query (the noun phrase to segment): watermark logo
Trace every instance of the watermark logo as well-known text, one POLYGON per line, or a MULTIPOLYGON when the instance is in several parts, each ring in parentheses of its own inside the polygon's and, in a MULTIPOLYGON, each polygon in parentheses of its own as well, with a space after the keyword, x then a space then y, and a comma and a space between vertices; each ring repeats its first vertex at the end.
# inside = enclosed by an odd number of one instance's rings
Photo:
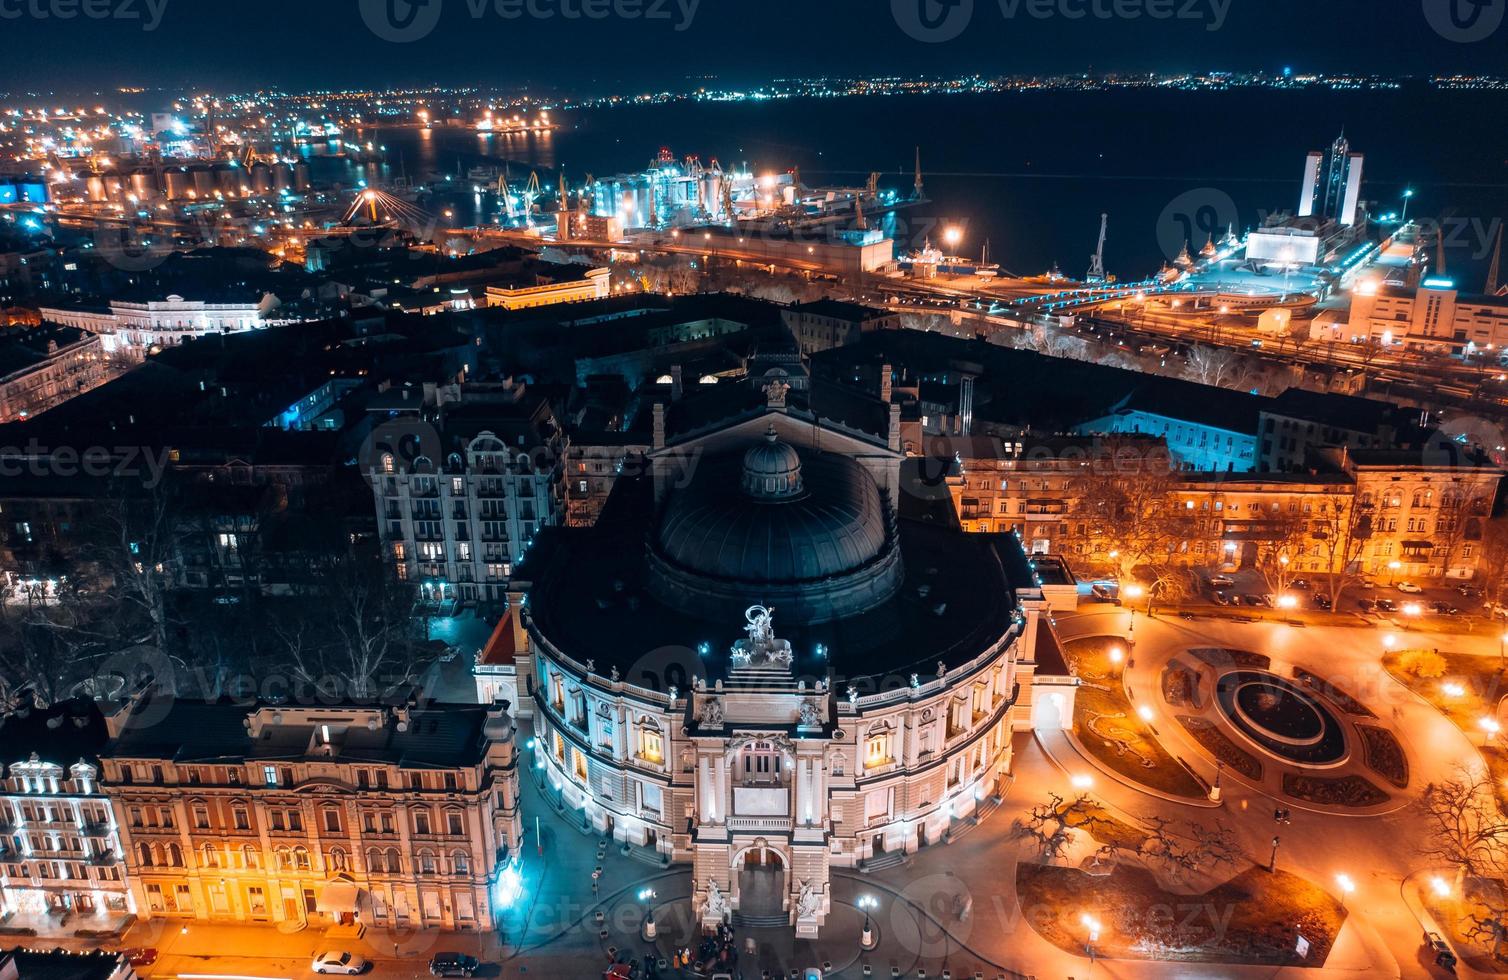
POLYGON ((1201 248, 1212 239, 1217 243, 1239 222, 1239 214, 1236 204, 1229 194, 1216 188, 1204 187, 1191 190, 1173 199, 1164 209, 1157 221, 1156 232, 1159 247, 1168 260, 1176 260, 1187 248, 1191 257, 1196 256, 1201 248))
POLYGON ((438 25, 443 9, 442 0, 359 0, 359 8, 363 20, 371 31, 379 38, 393 43, 410 43, 427 37, 438 25))
MULTIPOLYGON (((438 473, 441 462, 441 439, 435 426, 424 420, 410 415, 397 415, 377 425, 363 443, 359 459, 361 471, 375 487, 386 477, 413 472, 421 461, 427 461, 427 473, 438 473)), ((419 392, 414 392, 416 411, 419 407, 419 392)))
POLYGON ((1447 40, 1459 43, 1476 43, 1487 39, 1500 29, 1508 12, 1508 0, 1422 0, 1424 16, 1434 31, 1447 40))
POLYGON ((153 32, 160 26, 166 11, 168 0, 0 0, 0 20, 18 20, 22 19, 71 21, 80 18, 99 21, 139 22, 142 32, 153 32))
MULTIPOLYGON (((1040 20, 1059 19, 1066 20, 1133 21, 1137 20, 1184 21, 1202 23, 1209 32, 1219 31, 1226 22, 1233 0, 997 0, 1000 14, 1007 23, 1020 19, 1040 20)), ((974 0, 891 0, 892 16, 905 34, 924 43, 940 43, 957 39, 973 20, 974 0)))
POLYGON ((892 13, 897 24, 911 38, 924 43, 943 43, 957 38, 966 30, 972 20, 974 9, 974 0, 891 0, 892 13))
MULTIPOLYGON (((464 6, 469 17, 478 21, 490 16, 504 21, 525 20, 637 20, 670 22, 678 33, 689 29, 694 22, 701 0, 465 0, 464 6)), ((444 5, 442 0, 359 0, 360 13, 367 27, 379 38, 403 45, 427 38, 440 23, 444 5)))

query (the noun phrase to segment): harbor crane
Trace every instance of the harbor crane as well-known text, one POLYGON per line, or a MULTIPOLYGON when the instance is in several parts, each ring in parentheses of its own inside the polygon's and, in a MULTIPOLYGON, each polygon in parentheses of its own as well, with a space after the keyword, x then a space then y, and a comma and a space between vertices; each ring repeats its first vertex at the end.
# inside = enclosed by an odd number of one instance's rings
POLYGON ((1085 278, 1086 282, 1093 284, 1099 284, 1108 281, 1104 265, 1103 256, 1106 239, 1108 219, 1108 214, 1102 213, 1100 230, 1097 249, 1090 259, 1090 266, 1085 278))

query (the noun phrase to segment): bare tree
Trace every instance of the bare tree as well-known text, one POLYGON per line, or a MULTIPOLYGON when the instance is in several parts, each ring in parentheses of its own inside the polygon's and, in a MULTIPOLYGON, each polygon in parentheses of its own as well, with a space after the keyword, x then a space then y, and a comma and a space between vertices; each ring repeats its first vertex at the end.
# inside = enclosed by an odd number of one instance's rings
POLYGON ((1017 819, 1013 825, 1013 836, 1029 838, 1037 843, 1045 860, 1054 860, 1062 857, 1074 839, 1076 829, 1092 825, 1097 818, 1092 813, 1092 803, 1089 797, 1083 794, 1068 802, 1056 793, 1049 793, 1049 803, 1034 805, 1027 820, 1017 819))
POLYGON ((1487 598, 1495 602, 1501 602, 1504 585, 1508 583, 1504 576, 1508 573, 1508 515, 1485 520, 1482 527, 1481 558, 1478 568, 1480 584, 1487 598))
POLYGON ((1343 592, 1359 578, 1358 562, 1373 532, 1372 504, 1358 497, 1350 500, 1333 497, 1319 504, 1312 515, 1313 537, 1317 540, 1327 578, 1326 585, 1333 613, 1339 611, 1343 592))
POLYGON ((1285 511, 1279 501, 1279 510, 1268 512, 1269 519, 1265 523, 1264 537, 1256 543, 1255 568, 1260 572, 1269 591, 1278 595, 1286 590, 1297 575, 1297 558, 1302 552, 1310 532, 1309 521, 1301 514, 1289 509, 1285 511))
POLYGON ((1417 846, 1421 855, 1436 864, 1449 865, 1457 870, 1458 882, 1464 883, 1466 878, 1502 879, 1508 872, 1508 823, 1495 798, 1492 778, 1489 771, 1458 766, 1452 778, 1427 786, 1417 805, 1424 818, 1425 830, 1417 846))
POLYGON ((1186 540, 1188 518, 1179 512, 1174 497, 1178 485, 1171 456, 1161 449, 1148 453, 1130 446, 1114 450, 1113 458, 1096 460, 1089 472, 1075 480, 1075 516, 1085 522, 1094 558, 1109 566, 1120 582, 1131 582, 1140 569, 1151 577, 1149 588, 1170 577, 1178 540, 1186 540))
POLYGON ((1230 387, 1243 373, 1244 358, 1229 348, 1196 343, 1190 350, 1187 358, 1186 379, 1202 384, 1221 387, 1230 387))
POLYGON ((424 637, 424 616, 412 586, 397 579, 385 563, 331 560, 321 575, 323 587, 319 592, 303 597, 296 608, 278 622, 275 631, 281 645, 280 657, 295 676, 318 689, 334 689, 357 700, 370 700, 412 683, 433 658, 424 637))

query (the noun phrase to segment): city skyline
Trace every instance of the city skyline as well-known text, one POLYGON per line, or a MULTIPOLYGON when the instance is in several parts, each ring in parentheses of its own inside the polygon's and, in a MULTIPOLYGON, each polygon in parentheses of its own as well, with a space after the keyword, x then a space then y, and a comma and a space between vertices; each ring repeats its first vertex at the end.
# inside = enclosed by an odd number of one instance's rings
POLYGON ((814 7, 781 0, 750 9, 720 0, 532 0, 359 0, 311 6, 276 0, 250 11, 166 0, 117 0, 74 8, 67 0, 14 0, 0 12, 12 48, 0 90, 70 90, 135 86, 323 89, 381 85, 475 84, 588 91, 678 88, 705 78, 738 87, 784 76, 885 75, 887 62, 912 75, 1239 71, 1412 75, 1499 70, 1502 6, 1470 0, 1417 0, 1385 13, 1353 0, 1317 6, 1287 0, 1259 4, 1227 0, 896 0, 888 5, 849 0, 814 7), (65 70, 46 54, 64 45, 78 56, 65 70), (669 63, 643 54, 668 45, 678 53, 669 63), (763 31, 788 43, 750 44, 763 31))

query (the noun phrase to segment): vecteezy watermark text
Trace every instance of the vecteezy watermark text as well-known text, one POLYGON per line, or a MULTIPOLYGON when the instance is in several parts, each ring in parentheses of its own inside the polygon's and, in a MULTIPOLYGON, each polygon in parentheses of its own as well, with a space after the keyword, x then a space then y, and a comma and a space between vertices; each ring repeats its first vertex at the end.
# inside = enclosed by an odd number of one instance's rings
MULTIPOLYGON (((1022 18, 1038 20, 1059 19, 1071 21, 1094 20, 1127 20, 1191 21, 1203 23, 1207 32, 1219 31, 1225 23, 1234 0, 995 0, 1002 16, 1007 22, 1022 18)), ((975 0, 891 0, 892 15, 903 31, 914 39, 928 43, 940 43, 955 39, 968 27, 973 18, 975 0)))
POLYGON ((139 21, 144 32, 154 31, 160 26, 169 0, 0 0, 0 20, 16 20, 25 19, 66 21, 81 18, 92 20, 139 21))
MULTIPOLYGON (((702 0, 464 0, 464 8, 472 19, 478 21, 490 16, 506 21, 524 20, 602 21, 612 19, 630 21, 658 21, 671 23, 677 33, 690 29, 702 0)), ((443 11, 443 0, 360 0, 360 13, 368 28, 380 38, 397 43, 415 42, 428 36, 439 24, 443 11)))

